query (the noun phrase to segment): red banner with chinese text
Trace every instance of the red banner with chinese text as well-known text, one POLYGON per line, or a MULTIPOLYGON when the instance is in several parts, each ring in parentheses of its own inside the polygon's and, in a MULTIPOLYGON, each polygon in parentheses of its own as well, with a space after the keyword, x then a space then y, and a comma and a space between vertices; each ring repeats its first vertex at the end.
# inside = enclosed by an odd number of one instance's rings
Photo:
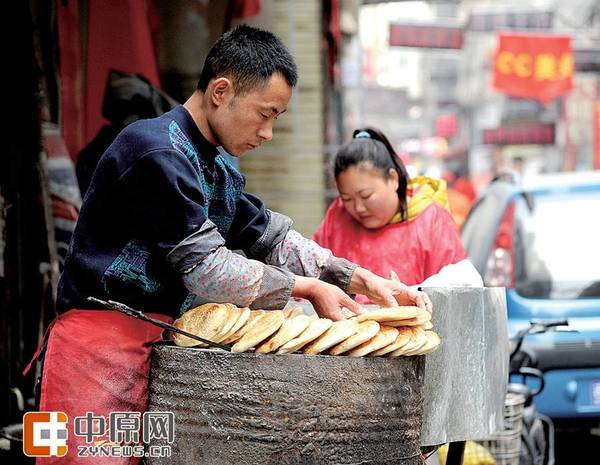
POLYGON ((567 36, 519 34, 500 34, 498 46, 494 61, 494 73, 493 84, 494 88, 507 94, 519 97, 539 100, 547 104, 554 98, 568 92, 572 87, 572 79, 574 63, 571 45, 571 38, 567 36))

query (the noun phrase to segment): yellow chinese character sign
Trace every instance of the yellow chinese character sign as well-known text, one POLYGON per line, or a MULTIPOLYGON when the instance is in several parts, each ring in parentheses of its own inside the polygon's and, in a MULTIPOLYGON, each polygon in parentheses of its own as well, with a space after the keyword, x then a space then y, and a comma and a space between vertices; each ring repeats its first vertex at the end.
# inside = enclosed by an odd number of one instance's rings
POLYGON ((572 88, 572 78, 574 66, 571 45, 571 38, 567 36, 519 34, 499 34, 498 48, 495 56, 493 85, 495 89, 510 95, 525 98, 536 99, 546 103, 557 97, 566 93, 572 88))

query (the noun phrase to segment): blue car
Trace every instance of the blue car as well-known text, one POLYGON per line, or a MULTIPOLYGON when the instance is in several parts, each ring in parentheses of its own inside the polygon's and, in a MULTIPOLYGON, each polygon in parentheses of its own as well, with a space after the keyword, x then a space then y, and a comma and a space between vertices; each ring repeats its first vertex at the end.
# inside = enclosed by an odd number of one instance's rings
POLYGON ((545 376, 545 388, 535 399, 536 407, 554 420, 559 427, 591 430, 600 426, 600 172, 545 175, 520 185, 500 181, 492 183, 474 205, 462 230, 462 238, 470 258, 488 286, 502 286, 506 288, 509 328, 511 335, 534 319, 567 319, 569 324, 549 333, 527 336, 522 347, 545 376))

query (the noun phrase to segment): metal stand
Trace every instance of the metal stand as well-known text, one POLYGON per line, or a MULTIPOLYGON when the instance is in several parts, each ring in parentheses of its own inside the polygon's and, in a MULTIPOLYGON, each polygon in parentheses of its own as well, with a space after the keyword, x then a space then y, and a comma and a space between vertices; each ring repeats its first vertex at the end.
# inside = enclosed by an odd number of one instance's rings
POLYGON ((449 444, 447 460, 445 465, 462 465, 464 452, 465 448, 465 441, 460 441, 458 442, 452 442, 449 444))

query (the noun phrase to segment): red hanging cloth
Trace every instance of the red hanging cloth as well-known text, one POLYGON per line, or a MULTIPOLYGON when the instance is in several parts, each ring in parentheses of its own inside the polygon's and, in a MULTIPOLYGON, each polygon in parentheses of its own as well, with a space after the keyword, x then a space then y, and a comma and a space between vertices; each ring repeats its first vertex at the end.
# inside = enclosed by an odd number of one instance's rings
POLYGON ((109 69, 113 68, 125 72, 141 74, 157 87, 160 87, 158 70, 152 36, 147 3, 145 0, 102 0, 104 1, 89 1, 89 13, 87 59, 87 84, 85 102, 86 113, 85 126, 85 143, 89 142, 106 122, 102 115, 102 103, 109 69))

